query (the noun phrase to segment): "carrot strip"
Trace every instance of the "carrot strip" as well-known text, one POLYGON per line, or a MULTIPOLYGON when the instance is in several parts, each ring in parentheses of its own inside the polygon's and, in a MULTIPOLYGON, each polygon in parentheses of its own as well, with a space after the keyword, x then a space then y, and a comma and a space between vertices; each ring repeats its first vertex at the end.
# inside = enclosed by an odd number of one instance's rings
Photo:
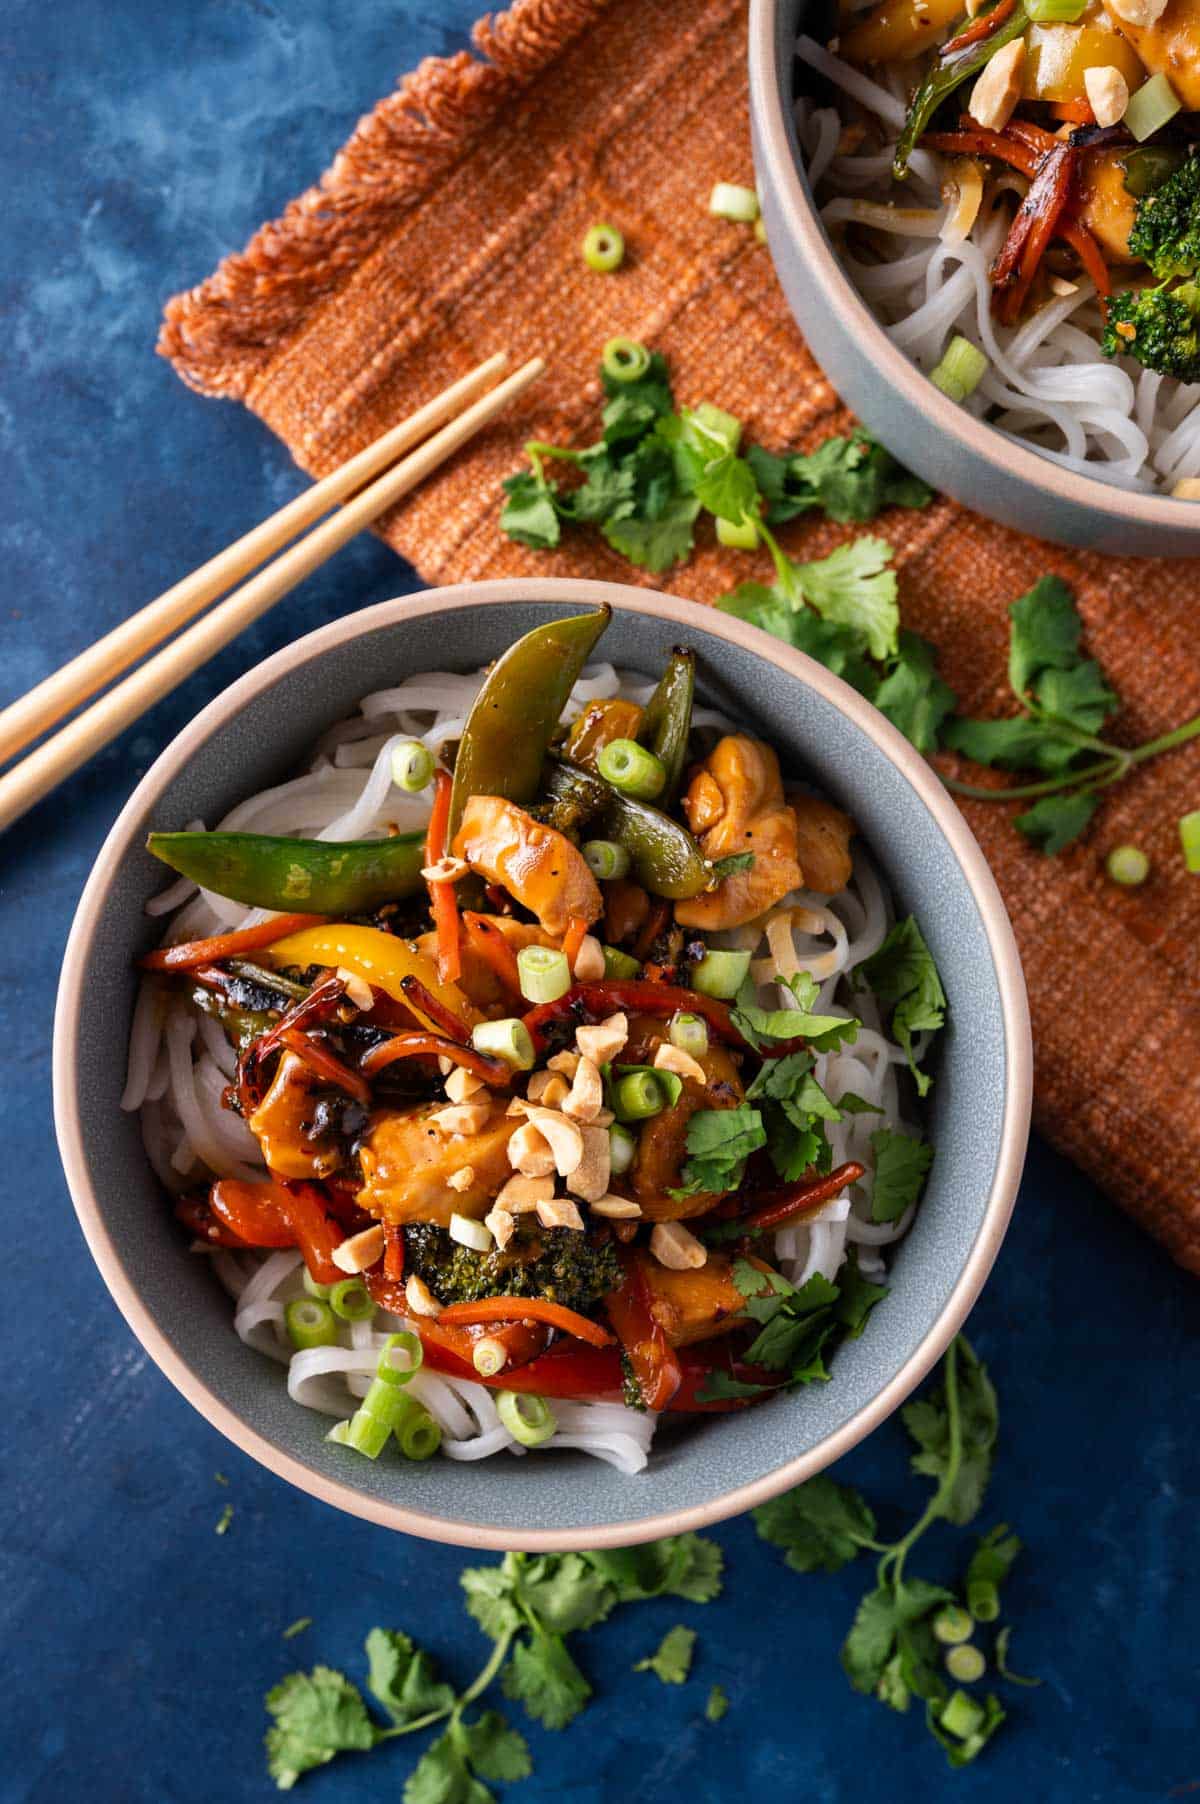
POLYGON ((921 140, 922 145, 953 155, 989 156, 1009 164, 1032 180, 1037 171, 1037 155, 1026 146, 985 128, 971 124, 965 128, 944 132, 932 132, 924 134, 921 140))
POLYGON ((1095 114, 1090 104, 1085 101, 1061 101, 1051 103, 1050 110, 1052 117, 1066 123, 1095 124, 1095 114))
POLYGON ((747 1229, 770 1229, 829 1201, 849 1185, 859 1180, 864 1174, 864 1167, 856 1161, 848 1161, 826 1176, 810 1182, 785 1187, 765 1202, 740 1224, 747 1229))
POLYGON ((403 1279, 405 1262, 405 1242, 402 1228, 392 1224, 386 1224, 385 1229, 384 1277, 395 1284, 403 1279))
POLYGON ((573 974, 577 958, 588 930, 588 924, 585 918, 580 916, 571 916, 563 938, 562 949, 567 959, 569 971, 573 974))
POLYGON ((366 1106, 371 1098, 370 1088, 364 1077, 349 1067, 328 1048, 297 1029, 286 1029, 279 1037, 279 1042, 301 1058, 308 1067, 326 1081, 347 1092, 366 1106))
POLYGON ((335 1010, 345 993, 345 981, 335 973, 331 973, 314 986, 306 997, 292 1004, 274 1026, 254 1040, 252 1049, 255 1059, 262 1059, 277 1046, 288 1032, 306 1030, 313 1024, 323 1021, 335 1010))
MULTIPOLYGON (((439 975, 443 982, 455 982, 461 970, 458 909, 452 882, 428 881, 432 913, 437 937, 437 960, 439 975)), ((426 860, 428 868, 434 866, 446 855, 453 779, 447 771, 440 769, 436 772, 434 798, 426 839, 426 860)))
POLYGON ((423 1019, 430 1025, 455 1041, 466 1043, 470 1038, 470 1028, 444 1004, 437 999, 414 975, 408 974, 400 980, 401 991, 412 1012, 423 1019))
POLYGON ((330 917, 308 914, 278 915, 254 926, 207 938, 160 948, 144 956, 139 962, 144 970, 183 971, 264 948, 289 935, 307 928, 323 925, 330 917))
POLYGON ((486 962, 504 987, 515 997, 521 996, 519 969, 516 955, 503 934, 494 924, 489 917, 464 910, 462 918, 469 944, 486 962))
POLYGON ((943 61, 959 51, 990 36, 1013 12, 1017 0, 999 0, 999 4, 988 13, 979 17, 961 33, 941 47, 938 60, 943 61))
POLYGON ((489 1085, 501 1086, 511 1082, 512 1070, 504 1061, 476 1051, 449 1039, 431 1033, 413 1032, 398 1035, 373 1047, 362 1059, 362 1071, 371 1078, 397 1060, 418 1056, 443 1057, 465 1068, 489 1085))
POLYGON ((1005 323, 1012 324, 1019 316, 1040 262, 1056 231, 1059 220, 1069 201, 1075 173, 1076 155, 1065 142, 1047 154, 1015 216, 1004 246, 990 274, 994 290, 1009 289, 999 299, 998 309, 1005 323))
POLYGON ((478 1323, 502 1322, 525 1319, 543 1322, 594 1346, 600 1347, 612 1344, 613 1336, 596 1322, 562 1305, 541 1298, 507 1297, 500 1296, 449 1305, 441 1311, 438 1322, 447 1326, 465 1326, 478 1323))

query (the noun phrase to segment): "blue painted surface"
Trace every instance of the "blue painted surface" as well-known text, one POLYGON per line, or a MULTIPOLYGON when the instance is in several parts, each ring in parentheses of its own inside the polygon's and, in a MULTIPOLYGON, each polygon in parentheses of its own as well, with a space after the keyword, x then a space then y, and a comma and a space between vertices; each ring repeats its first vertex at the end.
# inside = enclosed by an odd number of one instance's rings
MULTIPOLYGON (((367 540, 354 546, 7 837, 0 849, 0 1052, 12 1269, 0 1377, 6 1456, 0 1500, 0 1633, 6 1656, 0 1799, 18 1804, 237 1804, 270 1796, 259 1755, 262 1692, 290 1666, 319 1659, 360 1670, 358 1644, 374 1622, 408 1626, 464 1681, 482 1662, 483 1646, 456 1598, 461 1554, 397 1539, 310 1502, 237 1455, 184 1404, 142 1356, 108 1300, 79 1239, 52 1143, 47 1064, 53 987, 71 911, 94 852, 135 780, 172 732, 235 675, 293 634, 415 583, 387 551, 367 540), (314 1627, 287 1643, 281 1629, 308 1614, 314 1627), (227 1535, 212 1532, 226 1502, 235 1510, 227 1535)), ((961 1794, 996 1804, 1180 1797, 1200 1788, 1196 1735, 1195 1400, 1200 1385, 1195 1286, 1060 1160, 1035 1146, 1012 1233, 970 1330, 998 1380, 1004 1441, 987 1519, 1013 1521, 1030 1548, 1011 1590, 1015 1661, 1047 1682, 1012 1696, 1012 1725, 977 1769, 954 1778, 921 1728, 849 1693, 834 1654, 861 1588, 853 1575, 803 1578, 786 1572, 744 1519, 717 1532, 730 1562, 726 1599, 706 1610, 642 1605, 595 1632, 579 1651, 599 1694, 588 1714, 562 1737, 532 1732, 537 1774, 510 1796, 580 1804, 686 1796, 701 1804, 759 1795, 824 1803, 884 1796, 898 1802, 961 1794), (627 1670, 683 1615, 702 1631, 694 1681, 678 1692, 627 1670), (703 1701, 718 1680, 733 1702, 722 1725, 703 1723, 703 1701)), ((5 566, 0 696, 14 695, 297 490, 297 473, 264 430, 238 410, 199 402, 150 354, 160 305, 315 174, 366 104, 419 55, 459 46, 478 0, 334 7, 325 0, 58 1, 9 0, 0 29, 0 141, 8 177, 3 204, 0 544, 5 566)), ((905 1521, 917 1502, 898 1429, 884 1429, 842 1471, 880 1501, 884 1523, 905 1521)), ((410 1757, 402 1747, 337 1765, 303 1783, 314 1803, 399 1797, 410 1757)), ((955 1558, 947 1539, 918 1564, 935 1577, 955 1558)))

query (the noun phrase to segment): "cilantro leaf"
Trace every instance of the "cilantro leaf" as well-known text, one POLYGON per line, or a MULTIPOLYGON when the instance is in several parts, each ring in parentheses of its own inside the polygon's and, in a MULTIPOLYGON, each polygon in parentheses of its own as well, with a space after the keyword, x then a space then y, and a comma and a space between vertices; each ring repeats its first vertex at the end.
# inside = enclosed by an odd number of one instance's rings
POLYGON ((682 1624, 668 1630, 655 1654, 634 1663, 633 1672, 652 1672, 665 1684, 682 1685, 689 1675, 696 1639, 696 1631, 682 1624))
POLYGON ((687 1158, 681 1170, 683 1195, 707 1191, 723 1192, 735 1189, 740 1182, 748 1157, 767 1142, 760 1111, 748 1103, 731 1109, 696 1110, 689 1119, 686 1130, 687 1158))
POLYGON ((881 661, 898 653, 899 614, 896 575, 888 567, 894 554, 890 543, 866 535, 837 548, 821 560, 792 564, 793 579, 803 596, 825 621, 861 631, 870 655, 881 661))
POLYGON ((593 1627, 610 1613, 615 1601, 610 1587, 602 1575, 578 1552, 560 1556, 544 1556, 527 1561, 520 1580, 520 1602, 536 1616, 540 1626, 548 1632, 564 1635, 593 1627))
POLYGON ((867 1113, 880 1114, 884 1112, 880 1106, 869 1102, 855 1092, 842 1092, 837 1099, 837 1106, 843 1115, 848 1114, 854 1115, 867 1113))
POLYGON ((1037 581, 1030 590, 1011 604, 1009 610, 1010 628, 1009 677, 1011 687, 1022 702, 1035 676, 1049 668, 1068 669, 1077 662, 1082 625, 1071 590, 1061 578, 1050 574, 1037 581))
POLYGON ((880 1002, 892 1008, 892 1034, 903 1048, 919 1094, 925 1097, 933 1080, 918 1068, 913 1052, 912 1035, 921 1032, 937 1032, 945 1023, 946 998, 935 963, 915 918, 911 916, 894 924, 877 952, 857 969, 880 1002))
POLYGON ((627 514, 617 518, 611 516, 602 524, 603 535, 611 547, 635 565, 657 573, 688 557, 693 547, 693 525, 701 505, 695 497, 676 496, 653 518, 627 514))
POLYGON ((637 1601, 662 1596, 676 1596, 700 1603, 710 1602, 721 1590, 723 1557, 719 1544, 694 1532, 631 1548, 587 1553, 580 1556, 615 1588, 617 1602, 637 1601))
POLYGON ((501 1565, 466 1569, 460 1574, 460 1583, 466 1595, 466 1607, 486 1635, 495 1641, 525 1625, 515 1598, 515 1557, 507 1554, 501 1565))
POLYGON ((880 1223, 895 1221, 918 1199, 933 1158, 934 1148, 920 1136, 882 1128, 871 1136, 871 1147, 876 1159, 872 1191, 872 1220, 880 1223))
POLYGON ((875 1516, 860 1494, 822 1474, 751 1512, 759 1537, 785 1550, 785 1563, 798 1572, 825 1571, 833 1573, 855 1558, 861 1549, 873 1546, 876 1528, 875 1516))
POLYGON ((952 1600, 952 1593, 945 1588, 917 1579, 906 1579, 898 1586, 889 1582, 878 1586, 862 1599, 841 1653, 843 1667, 854 1689, 868 1694, 876 1689, 892 1656, 901 1629, 931 1613, 938 1605, 952 1600))
POLYGON ((932 489, 897 463, 885 449, 863 432, 848 438, 836 437, 827 440, 812 453, 775 456, 756 447, 746 454, 769 506, 768 519, 777 524, 811 508, 822 507, 837 522, 868 522, 886 505, 922 507, 932 498, 932 489))
MULTIPOLYGON (((968 1524, 979 1511, 990 1476, 992 1459, 998 1432, 998 1406, 988 1373, 961 1334, 953 1345, 958 1404, 959 1454, 957 1469, 947 1495, 941 1501, 940 1513, 959 1527, 968 1524)), ((912 1469, 945 1485, 951 1474, 954 1439, 944 1384, 938 1390, 903 1407, 901 1420, 919 1449, 911 1458, 912 1469)))
POLYGON ((834 1317, 842 1325, 846 1339, 856 1339, 861 1336, 871 1311, 889 1293, 886 1285, 872 1283, 861 1275, 856 1252, 852 1249, 850 1254, 837 1274, 838 1299, 834 1307, 834 1317))
POLYGON ((1078 748, 1056 736, 1047 723, 1023 714, 994 720, 979 720, 957 717, 948 723, 942 734, 943 745, 987 767, 1016 770, 1034 768, 1055 774, 1074 757, 1078 748))
POLYGON ((507 497, 500 519, 500 529, 516 542, 536 550, 550 549, 558 545, 561 536, 559 519, 553 490, 543 477, 532 472, 521 472, 503 482, 502 486, 507 497))
POLYGON ((407 1723, 436 1711, 450 1711, 455 1703, 455 1692, 451 1686, 438 1680, 433 1661, 404 1632, 373 1628, 365 1643, 369 1664, 368 1688, 397 1725, 407 1723))
POLYGON ((701 506, 717 517, 738 525, 747 516, 755 516, 758 510, 758 486, 750 465, 744 459, 727 452, 706 466, 696 482, 694 492, 701 506))
POLYGON ((302 1773, 329 1762, 339 1751, 365 1751, 374 1745, 378 1733, 368 1714, 359 1690, 341 1673, 320 1664, 309 1673, 297 1672, 288 1675, 266 1695, 266 1708, 275 1721, 265 1734, 269 1773, 280 1790, 291 1789, 302 1773))
POLYGON ((755 854, 751 852, 743 852, 729 855, 714 861, 711 867, 711 878, 714 885, 728 876, 752 868, 755 862, 755 854))
POLYGON ((585 483, 559 498, 559 510, 578 523, 599 523, 607 519, 618 519, 633 511, 635 506, 635 474, 632 467, 616 463, 604 452, 590 453, 584 466, 587 472, 585 483))
POLYGON ((1097 734, 1108 716, 1118 705, 1117 697, 1107 684, 1099 665, 1094 660, 1083 660, 1069 669, 1051 668, 1040 673, 1035 682, 1033 691, 1037 706, 1042 712, 1089 734, 1097 734))
POLYGON ((601 369, 601 379, 607 397, 602 416, 604 444, 611 446, 632 439, 640 439, 663 417, 671 414, 674 406, 667 363, 661 353, 653 352, 644 375, 631 382, 614 379, 601 369))
POLYGON ((768 632, 811 657, 873 700, 880 684, 879 674, 866 658, 866 640, 862 632, 822 619, 808 607, 796 610, 774 590, 756 582, 743 582, 736 590, 717 599, 716 606, 768 632))
POLYGON ((1084 832, 1099 804, 1099 794, 1089 791, 1078 790, 1043 796, 1029 809, 1015 817, 1014 826, 1048 856, 1055 856, 1084 832))
POLYGON ((456 1723, 431 1744, 407 1779, 403 1794, 404 1804, 494 1804, 493 1794, 472 1773, 456 1723))
MULTIPOLYGON (((1005 1580, 1022 1548, 1022 1543, 1016 1535, 1010 1533, 1006 1524, 1001 1524, 979 1539, 966 1573, 968 1607, 972 1607, 977 1589, 981 1588, 990 1594, 998 1593, 999 1587, 1005 1580)), ((990 1614, 994 1618, 998 1601, 994 1595, 989 1597, 994 1606, 990 1614)), ((980 1608, 979 1614, 982 1618, 985 1612, 980 1608)))
POLYGON ((487 1711, 473 1725, 462 1722, 458 1725, 461 1747, 468 1761, 484 1779, 504 1783, 516 1781, 529 1776, 532 1770, 532 1762, 525 1738, 509 1726, 503 1716, 494 1711, 487 1711))
POLYGON ((523 1703, 528 1713, 549 1729, 563 1729, 583 1708, 592 1694, 592 1688, 571 1656, 561 1636, 538 1632, 528 1639, 518 1639, 515 1643, 502 1682, 505 1695, 523 1703))
POLYGON ((797 1004, 795 1008, 764 1010, 754 1002, 755 987, 748 981, 739 994, 732 1010, 733 1023, 744 1039, 759 1052, 771 1041, 805 1039, 812 1051, 829 1051, 843 1042, 854 1042, 860 1024, 857 1019, 812 1014, 810 1010, 818 995, 818 986, 807 972, 799 972, 791 979, 782 981, 780 986, 790 990, 797 1004))
POLYGON ((817 1272, 798 1290, 778 1273, 762 1271, 745 1259, 736 1259, 733 1268, 733 1280, 744 1299, 743 1314, 760 1325, 760 1332, 744 1355, 749 1364, 787 1372, 789 1384, 805 1383, 830 1376, 820 1354, 836 1328, 829 1306, 838 1301, 838 1288, 817 1272))
POLYGON ((871 698, 876 706, 921 753, 937 750, 942 724, 956 707, 956 695, 937 672, 933 645, 915 633, 903 628, 899 633, 896 657, 871 698))
POLYGON ((720 1684, 714 1684, 710 1690, 705 1709, 705 1717, 708 1722, 715 1723, 723 1719, 729 1708, 729 1698, 720 1684))

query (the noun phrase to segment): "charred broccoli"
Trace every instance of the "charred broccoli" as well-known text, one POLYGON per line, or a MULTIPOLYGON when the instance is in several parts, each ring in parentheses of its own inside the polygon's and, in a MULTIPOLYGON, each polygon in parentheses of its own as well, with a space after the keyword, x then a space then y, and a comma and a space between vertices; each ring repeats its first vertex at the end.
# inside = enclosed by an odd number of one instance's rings
POLYGON ((1173 288, 1158 287, 1119 292, 1110 297, 1102 347, 1106 356, 1131 355, 1147 369, 1188 382, 1200 381, 1200 284, 1188 281, 1173 288))
POLYGON ((1139 199, 1129 238, 1130 253, 1146 262, 1160 280, 1194 274, 1200 266, 1200 156, 1192 155, 1160 185, 1139 199))
POLYGON ((453 1241, 447 1231, 431 1223, 416 1223, 405 1226, 406 1270, 420 1276, 442 1303, 477 1300, 496 1295, 542 1297, 583 1313, 622 1281, 622 1270, 613 1241, 592 1239, 587 1232, 563 1228, 529 1239, 515 1238, 503 1252, 478 1253, 453 1241))

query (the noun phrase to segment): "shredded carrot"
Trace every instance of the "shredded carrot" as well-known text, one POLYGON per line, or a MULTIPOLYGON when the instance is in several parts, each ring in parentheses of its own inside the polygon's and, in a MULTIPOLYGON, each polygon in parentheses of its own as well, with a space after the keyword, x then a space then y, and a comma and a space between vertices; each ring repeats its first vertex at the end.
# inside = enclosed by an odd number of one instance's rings
POLYGON ((1070 199, 1078 157, 1067 143, 1056 143, 1055 148, 1046 154, 1029 189, 1015 215, 1006 240, 991 273, 993 288, 997 291, 998 311, 1005 323, 1014 324, 1020 314, 1039 265, 1070 199))
POLYGON ((1016 0, 999 0, 999 4, 986 14, 976 18, 972 24, 942 47, 939 53, 939 60, 944 61, 961 50, 992 35, 1014 10, 1016 0))
POLYGON ((364 1077, 348 1066, 323 1044, 297 1029, 286 1029, 279 1037, 279 1042, 301 1058, 308 1067, 336 1087, 345 1090, 364 1105, 370 1103, 370 1088, 364 1077))
POLYGON ((402 1228, 393 1224, 386 1224, 385 1231, 384 1276, 394 1283, 403 1280, 405 1261, 405 1242, 402 1228))
POLYGON ((515 997, 521 996, 519 968, 516 955, 502 932, 497 928, 489 917, 464 910, 462 919, 470 945, 486 962, 504 987, 515 997))
MULTIPOLYGON (((458 910, 453 883, 430 881, 428 885, 432 912, 437 938, 437 963, 442 982, 455 982, 461 971, 458 910)), ((452 785, 450 774, 440 768, 436 773, 434 799, 426 838, 426 862, 429 867, 435 866, 446 855, 452 785)))
POLYGON ((279 915, 254 926, 207 938, 160 948, 144 956, 139 962, 144 970, 183 971, 262 949, 295 932, 325 924, 329 917, 309 914, 279 915))
POLYGON ((410 973, 401 979, 400 986, 405 1001, 412 1013, 426 1024, 443 1033, 453 1040, 464 1043, 470 1040, 470 1028, 410 973))
POLYGON ((438 1035, 424 1032, 411 1032, 398 1035, 373 1047, 363 1058, 362 1070, 371 1077, 398 1060, 420 1056, 445 1058, 465 1068, 489 1085, 502 1086, 512 1081, 512 1068, 505 1062, 438 1035))
POLYGON ((1059 101, 1051 104, 1050 108, 1051 116, 1065 123, 1095 124, 1095 114, 1090 104, 1085 101, 1059 101))
POLYGON ((649 983, 657 983, 674 984, 677 980, 677 968, 673 965, 653 963, 646 963, 640 975, 643 981, 649 983))
POLYGON ((571 916, 562 943, 562 949, 567 959, 569 970, 573 976, 576 961, 588 930, 588 924, 585 918, 580 916, 571 916))
POLYGON ((498 1296, 475 1301, 451 1304, 442 1310, 438 1322, 446 1326, 465 1326, 470 1324, 528 1320, 539 1321, 598 1347, 612 1344, 613 1336, 596 1322, 562 1305, 541 1298, 509 1297, 498 1296))

